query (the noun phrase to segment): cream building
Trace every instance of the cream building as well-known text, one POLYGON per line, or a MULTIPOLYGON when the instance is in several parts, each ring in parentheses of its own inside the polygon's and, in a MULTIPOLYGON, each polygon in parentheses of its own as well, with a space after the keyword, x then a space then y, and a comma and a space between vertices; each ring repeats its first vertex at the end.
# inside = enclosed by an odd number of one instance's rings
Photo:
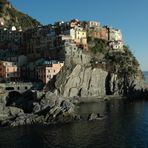
POLYGON ((76 26, 75 28, 70 29, 70 35, 72 39, 73 40, 78 44, 87 44, 87 34, 85 30, 81 27, 76 26))
POLYGON ((100 22, 94 21, 89 21, 88 24, 88 28, 90 28, 94 27, 95 28, 100 26, 100 22))
POLYGON ((109 28, 109 41, 122 41, 122 35, 121 30, 117 29, 109 28))
POLYGON ((112 28, 109 28, 109 43, 110 47, 111 47, 116 50, 123 50, 123 42, 121 30, 112 28))

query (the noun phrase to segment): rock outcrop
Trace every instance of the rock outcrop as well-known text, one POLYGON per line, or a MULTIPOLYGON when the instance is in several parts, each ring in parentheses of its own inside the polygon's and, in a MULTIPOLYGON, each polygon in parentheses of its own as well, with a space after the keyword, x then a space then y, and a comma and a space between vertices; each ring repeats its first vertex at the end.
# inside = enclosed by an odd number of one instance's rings
POLYGON ((64 75, 60 75, 57 80, 55 85, 58 89, 58 92, 64 96, 65 97, 70 97, 79 96, 84 97, 97 96, 104 95, 106 94, 105 85, 105 81, 108 74, 108 72, 101 70, 103 69, 96 69, 98 68, 91 69, 93 68, 89 67, 88 68, 81 65, 76 65, 73 70, 68 77, 65 77, 63 78, 64 75), (61 76, 62 78, 62 79, 60 78, 61 76))
POLYGON ((131 91, 136 90, 141 90, 145 88, 144 80, 138 76, 136 77, 132 77, 132 76, 127 80, 124 78, 118 78, 117 75, 112 73, 112 74, 104 70, 99 68, 85 67, 82 65, 76 65, 73 69, 73 70, 67 77, 63 74, 65 73, 59 75, 55 84, 57 91, 57 92, 65 97, 72 97, 76 96, 85 97, 96 97, 108 95, 120 95, 131 92, 131 91))
POLYGON ((94 113, 90 113, 92 114, 89 114, 88 119, 88 121, 98 120, 102 120, 106 118, 105 116, 101 116, 98 112, 98 114, 94 113))
POLYGON ((139 67, 139 65, 134 56, 126 49, 124 53, 120 52, 116 53, 117 52, 109 53, 109 52, 104 54, 104 58, 100 60, 95 54, 95 57, 90 53, 83 54, 83 56, 79 56, 76 61, 76 57, 72 56, 67 56, 65 61, 65 65, 61 72, 57 75, 55 83, 55 88, 51 91, 53 91, 59 95, 61 95, 65 97, 72 97, 76 96, 83 97, 97 97, 109 95, 124 95, 129 96, 137 94, 135 92, 139 93, 140 92, 147 91, 147 87, 144 81, 144 78, 142 73, 139 67))
MULTIPOLYGON (((24 109, 26 104, 25 105, 20 97, 21 103, 20 101, 19 108, 17 103, 11 104, 11 106, 7 106, 7 101, 10 99, 8 95, 5 103, 5 101, 0 103, 0 126, 12 126, 12 127, 21 125, 32 124, 51 124, 64 122, 69 122, 75 120, 76 120, 80 117, 75 113, 75 107, 73 103, 69 100, 65 100, 65 99, 58 96, 50 92, 43 92, 35 91, 37 92, 27 92, 21 96, 22 98, 28 94, 30 95, 32 93, 32 96, 34 97, 30 97, 30 99, 23 101, 26 103, 31 101, 29 100, 32 100, 32 104, 30 107, 30 111, 32 112, 26 112, 29 111, 24 109)), ((16 101, 15 99, 14 102, 16 101)))

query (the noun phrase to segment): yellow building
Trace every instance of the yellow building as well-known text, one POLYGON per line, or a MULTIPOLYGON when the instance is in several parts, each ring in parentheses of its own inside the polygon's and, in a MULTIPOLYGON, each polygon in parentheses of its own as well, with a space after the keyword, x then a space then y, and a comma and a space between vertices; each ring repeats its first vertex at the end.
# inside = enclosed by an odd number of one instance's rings
POLYGON ((75 43, 76 42, 78 44, 87 44, 87 35, 86 30, 85 30, 81 27, 76 26, 76 27, 70 30, 70 35, 72 39, 72 41, 73 39, 75 43))

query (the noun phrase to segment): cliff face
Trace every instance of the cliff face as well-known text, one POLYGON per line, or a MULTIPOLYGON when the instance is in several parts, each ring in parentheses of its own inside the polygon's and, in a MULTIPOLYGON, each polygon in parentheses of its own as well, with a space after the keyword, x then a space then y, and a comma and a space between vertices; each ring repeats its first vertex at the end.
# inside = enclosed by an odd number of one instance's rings
POLYGON ((17 10, 6 0, 0 0, 0 21, 3 22, 5 27, 13 26, 20 27, 21 25, 21 29, 26 30, 26 29, 40 25, 40 23, 36 20, 25 14, 17 10))
MULTIPOLYGON (((107 53, 95 55, 90 53, 83 53, 82 56, 77 57, 75 56, 67 56, 66 58, 65 65, 62 70, 58 75, 56 78, 54 91, 58 94, 63 96, 66 97, 72 97, 76 96, 85 97, 96 97, 110 95, 131 95, 138 91, 143 91, 145 88, 145 84, 142 72, 139 68, 139 65, 136 60, 134 56, 130 53, 130 57, 127 53, 115 52, 117 53, 107 53), (109 56, 110 56, 113 55, 112 60, 109 60, 109 56), (117 57, 121 60, 114 61, 117 57)), ((127 52, 127 48, 126 51, 127 52)))
POLYGON ((66 76, 64 73, 65 69, 67 72, 66 67, 65 67, 61 73, 57 78, 55 85, 58 93, 64 96, 65 97, 71 97, 75 96, 88 97, 94 96, 95 97, 109 95, 120 95, 129 94, 127 93, 136 90, 140 90, 144 88, 144 83, 143 79, 139 76, 135 77, 129 77, 128 79, 122 78, 119 79, 117 75, 116 74, 105 71, 100 68, 85 67, 81 65, 76 65, 70 74, 66 76))

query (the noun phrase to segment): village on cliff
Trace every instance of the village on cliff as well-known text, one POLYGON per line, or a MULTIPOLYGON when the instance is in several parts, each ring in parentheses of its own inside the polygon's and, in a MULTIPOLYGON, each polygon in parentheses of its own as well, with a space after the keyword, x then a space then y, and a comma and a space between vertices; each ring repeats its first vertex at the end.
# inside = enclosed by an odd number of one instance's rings
POLYGON ((61 69, 64 65, 65 58, 69 56, 77 57, 81 57, 84 52, 88 53, 90 46, 88 43, 89 38, 95 38, 105 40, 108 44, 110 48, 111 52, 124 52, 123 45, 122 34, 120 30, 107 26, 101 26, 100 22, 94 21, 81 21, 77 19, 74 19, 68 22, 57 22, 51 26, 51 24, 44 26, 39 26, 26 30, 22 30, 21 26, 17 27, 15 26, 11 26, 6 29, 4 20, 0 17, 0 82, 11 82, 15 83, 22 82, 41 82, 46 85, 53 77, 59 73, 61 69))

